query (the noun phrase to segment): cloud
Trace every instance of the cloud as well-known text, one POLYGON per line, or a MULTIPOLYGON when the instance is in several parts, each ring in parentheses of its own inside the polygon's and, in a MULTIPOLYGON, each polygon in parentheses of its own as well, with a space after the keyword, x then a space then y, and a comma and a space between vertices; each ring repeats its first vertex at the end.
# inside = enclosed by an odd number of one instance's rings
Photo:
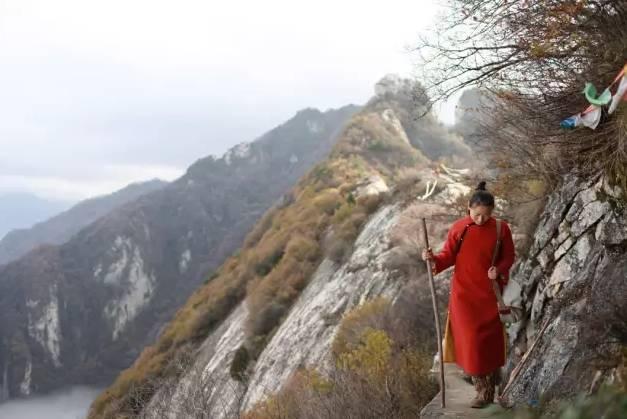
POLYGON ((90 2, 79 0, 7 0, 0 3, 0 176, 23 185, 50 185, 51 190, 69 193, 63 182, 76 183, 76 190, 86 189, 84 168, 89 167, 98 176, 91 190, 103 190, 118 184, 103 167, 114 165, 171 167, 181 171, 197 159, 210 154, 220 155, 235 143, 250 141, 291 117, 299 109, 312 106, 323 109, 364 102, 371 96, 374 83, 388 72, 410 73, 413 64, 404 48, 415 41, 417 33, 436 15, 435 1, 395 0, 385 3, 353 0, 305 2, 283 0, 214 2, 202 0, 149 0, 90 2), (59 173, 59 168, 76 167, 71 177, 59 173), (25 183, 26 177, 49 180, 25 183))
POLYGON ((43 198, 51 200, 59 200, 73 202, 96 196, 107 194, 123 188, 130 183, 144 181, 156 178, 169 181, 176 179, 184 173, 182 169, 175 167, 143 165, 139 166, 119 165, 106 165, 95 170, 73 166, 64 172, 62 176, 30 175, 0 175, 0 192, 16 192, 25 190, 43 198), (84 169, 84 175, 76 173, 84 169))

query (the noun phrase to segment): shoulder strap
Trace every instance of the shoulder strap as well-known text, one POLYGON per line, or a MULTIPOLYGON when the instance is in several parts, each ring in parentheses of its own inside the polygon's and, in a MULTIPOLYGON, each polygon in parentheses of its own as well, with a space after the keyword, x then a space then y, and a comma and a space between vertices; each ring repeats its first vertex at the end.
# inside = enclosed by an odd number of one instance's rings
POLYGON ((497 218, 496 220, 495 218, 496 224, 496 235, 497 237, 495 246, 493 251, 491 265, 494 266, 499 255, 502 240, 501 239, 501 228, 502 220, 497 218))
POLYGON ((461 248, 462 243, 468 229, 472 224, 471 222, 471 224, 467 224, 464 228, 458 240, 457 240, 454 252, 456 256, 458 254, 461 248))
MULTIPOLYGON (((496 230, 497 238, 492 257, 492 266, 495 266, 496 261, 498 257, 500 251, 502 239, 501 238, 501 228, 502 220, 496 218, 496 230)), ((499 285, 495 279, 491 280, 492 284, 493 290, 495 294, 499 308, 505 308, 506 306, 503 299, 499 285)))

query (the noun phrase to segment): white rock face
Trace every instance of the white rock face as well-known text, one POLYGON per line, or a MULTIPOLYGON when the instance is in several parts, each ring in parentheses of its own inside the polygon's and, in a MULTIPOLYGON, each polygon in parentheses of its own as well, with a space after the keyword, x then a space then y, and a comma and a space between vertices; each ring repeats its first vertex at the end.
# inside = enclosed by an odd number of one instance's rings
POLYGON ((246 388, 239 382, 231 378, 229 368, 235 352, 245 340, 244 327, 248 312, 243 302, 231 314, 205 341, 198 351, 192 368, 181 377, 179 381, 163 388, 159 392, 151 401, 143 416, 147 419, 174 419, 186 417, 195 417, 199 409, 206 413, 212 412, 209 417, 237 417, 241 397, 246 388))
MULTIPOLYGON (((571 247, 569 251, 557 262, 549 279, 548 284, 551 288, 569 280, 573 278, 575 273, 581 270, 591 249, 591 244, 588 236, 584 236, 583 238, 577 241, 575 245, 571 247)), ((556 289, 550 290, 555 291, 556 289)))
POLYGON ((308 120, 306 123, 308 129, 312 134, 316 134, 320 133, 323 129, 323 127, 321 123, 317 121, 312 120, 308 120))
POLYGON ((98 264, 94 270, 94 274, 93 275, 96 280, 100 275, 102 271, 102 263, 98 264))
MULTIPOLYGON (((124 269, 127 267, 129 260, 129 251, 133 246, 129 238, 125 238, 117 236, 110 251, 113 254, 120 254, 119 258, 109 266, 103 280, 107 284, 118 284, 122 278, 124 269)), ((100 263, 94 272, 94 276, 99 276, 102 271, 102 266, 100 263)))
POLYGON ((115 242, 113 249, 119 256, 118 260, 111 264, 104 278, 104 282, 116 287, 122 294, 113 299, 106 305, 104 315, 113 322, 113 340, 116 340, 129 321, 133 319, 150 300, 154 291, 155 276, 144 271, 144 263, 139 248, 132 243, 130 239, 118 237, 115 242))
MULTIPOLYGON (((57 290, 56 284, 49 287, 49 302, 41 308, 38 302, 29 302, 28 321, 28 334, 34 339, 47 351, 55 367, 61 367, 60 357, 61 347, 60 348, 61 336, 60 331, 57 290)), ((30 372, 29 374, 29 383, 30 381, 30 372)))
POLYGON ((392 109, 385 109, 382 113, 382 117, 392 128, 397 136, 407 144, 410 145, 410 141, 402 124, 400 120, 396 116, 392 109))
POLYGON ((240 143, 228 150, 224 155, 225 164, 230 165, 233 157, 240 158, 244 158, 249 156, 250 152, 250 143, 240 143))
POLYGON ((401 210, 395 206, 388 206, 378 211, 367 224, 357 239, 354 252, 347 264, 335 269, 331 261, 326 260, 320 266, 309 285, 302 294, 286 319, 262 353, 255 366, 255 370, 249 381, 249 389, 244 399, 244 410, 248 410, 268 395, 277 392, 290 376, 299 366, 312 367, 324 371, 330 364, 330 349, 339 324, 329 324, 328 318, 340 319, 342 315, 369 299, 384 295, 393 301, 401 287, 401 281, 390 280, 390 272, 383 267, 389 242, 389 231, 396 223, 401 210), (357 264, 362 268, 353 271, 350 266, 357 264), (364 262, 354 263, 359 260, 364 262))
POLYGON ((191 260, 191 251, 187 248, 181 255, 179 262, 179 272, 184 274, 187 270, 189 263, 191 260))
POLYGON ((355 197, 380 195, 380 194, 389 192, 389 188, 383 178, 377 175, 373 175, 363 181, 362 185, 358 186, 355 190, 355 197))
POLYGON ((20 385, 20 391, 21 395, 26 396, 30 395, 31 393, 31 387, 30 389, 31 382, 32 364, 30 360, 30 358, 27 363, 26 370, 25 368, 24 378, 21 384, 20 385))

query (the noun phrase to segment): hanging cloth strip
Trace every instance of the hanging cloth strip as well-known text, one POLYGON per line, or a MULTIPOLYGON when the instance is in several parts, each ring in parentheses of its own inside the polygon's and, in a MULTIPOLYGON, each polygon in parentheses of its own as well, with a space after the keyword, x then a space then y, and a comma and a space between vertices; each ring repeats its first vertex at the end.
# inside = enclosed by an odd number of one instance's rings
POLYGON ((594 130, 600 122, 602 111, 601 107, 610 104, 607 114, 612 114, 616 109, 621 100, 627 101, 627 63, 621 70, 610 85, 605 89, 601 95, 597 96, 597 91, 595 87, 592 83, 586 83, 583 93, 590 104, 583 112, 574 115, 561 121, 560 126, 566 129, 573 129, 582 125, 590 128, 594 130), (612 97, 611 88, 620 80, 616 93, 612 97))
MULTIPOLYGON (((622 98, 623 101, 627 101, 627 63, 619 75, 620 79, 620 82, 615 95, 613 97, 607 114, 612 114, 616 109, 622 98)), ((616 82, 616 78, 614 82, 616 82)))
POLYGON ((591 105, 580 113, 572 116, 562 121, 560 124, 561 128, 572 129, 583 125, 594 130, 598 125, 600 121, 602 112, 601 107, 595 105, 591 105))
POLYGON ((605 89, 601 95, 597 97, 597 92, 596 88, 593 84, 588 82, 585 85, 583 92, 585 96, 589 103, 593 105, 602 106, 609 104, 612 99, 612 96, 609 88, 605 89))

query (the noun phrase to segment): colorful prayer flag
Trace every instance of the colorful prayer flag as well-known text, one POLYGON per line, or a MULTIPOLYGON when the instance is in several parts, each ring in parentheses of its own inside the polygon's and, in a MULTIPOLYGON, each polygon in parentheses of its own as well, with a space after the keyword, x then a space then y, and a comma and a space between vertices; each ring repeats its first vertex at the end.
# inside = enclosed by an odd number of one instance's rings
POLYGON ((586 83, 583 92, 585 96, 589 103, 593 105, 602 106, 606 105, 611 102, 612 97, 611 93, 609 89, 605 89, 601 95, 597 97, 597 91, 595 86, 591 83, 586 83))
POLYGON ((560 126, 565 129, 573 129, 581 125, 581 119, 580 114, 577 114, 572 116, 561 121, 560 126))
POLYGON ((582 112, 581 117, 581 123, 585 126, 594 130, 598 125, 600 121, 602 111, 600 106, 591 105, 589 108, 582 112))
POLYGON ((615 111, 621 99, 627 101, 627 76, 623 76, 617 89, 616 93, 613 97, 609 108, 608 113, 611 114, 615 111))

